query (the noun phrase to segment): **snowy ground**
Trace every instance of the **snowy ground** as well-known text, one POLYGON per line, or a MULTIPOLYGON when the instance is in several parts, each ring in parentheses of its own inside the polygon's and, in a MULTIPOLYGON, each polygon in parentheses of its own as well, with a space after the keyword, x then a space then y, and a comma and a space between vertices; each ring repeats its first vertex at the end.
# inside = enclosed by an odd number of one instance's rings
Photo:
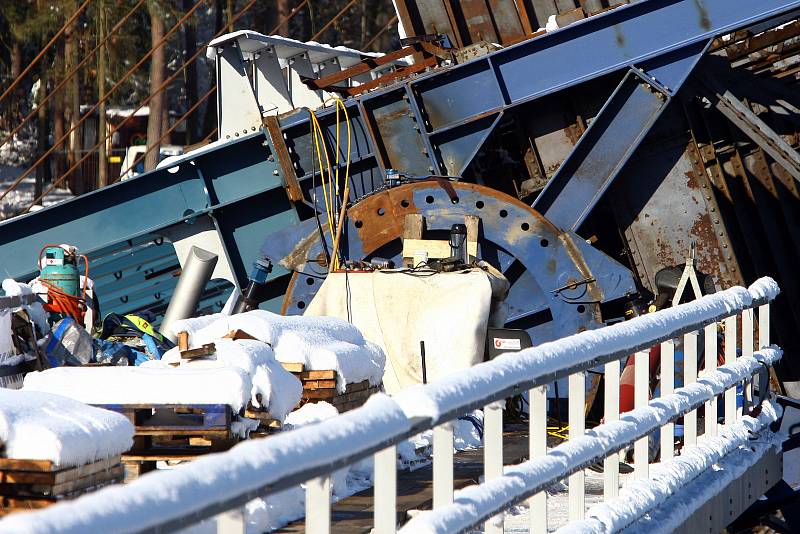
MULTIPOLYGON (((35 174, 26 177, 19 185, 0 202, 0 221, 12 217, 20 211, 28 207, 34 199, 35 179, 35 174)), ((12 185, 14 181, 25 169, 21 167, 17 167, 0 164, 0 194, 5 191, 12 185)), ((44 206, 46 207, 73 197, 69 190, 56 187, 44 200, 44 206)))
MULTIPOLYGON (((568 522, 568 498, 567 487, 564 483, 557 488, 551 488, 548 498, 548 531, 553 532, 568 522)), ((528 505, 522 505, 513 508, 506 514, 504 531, 508 533, 529 533, 530 519, 528 505)), ((585 479, 585 499, 587 509, 603 500, 603 474, 590 470, 586 470, 585 479)), ((632 474, 620 474, 620 486, 624 485, 632 474)))

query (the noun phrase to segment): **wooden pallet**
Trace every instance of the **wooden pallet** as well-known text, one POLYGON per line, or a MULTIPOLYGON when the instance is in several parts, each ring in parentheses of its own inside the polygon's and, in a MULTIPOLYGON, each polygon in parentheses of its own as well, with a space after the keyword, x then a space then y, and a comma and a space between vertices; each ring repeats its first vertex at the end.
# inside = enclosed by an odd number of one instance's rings
POLYGON ((122 481, 124 472, 120 456, 74 467, 59 467, 47 460, 23 460, 0 458, 0 515, 21 511, 43 508, 59 501, 73 498, 101 487, 122 481))
POLYGON ((104 404, 95 406, 123 414, 133 423, 136 429, 135 436, 196 436, 226 438, 230 436, 230 430, 232 419, 232 411, 230 406, 222 404, 104 404))
POLYGON ((130 451, 121 456, 125 469, 125 483, 130 482, 142 474, 156 469, 157 461, 184 461, 193 459, 201 455, 230 449, 239 439, 230 432, 233 415, 230 406, 222 404, 124 404, 120 405, 98 405, 99 407, 118 412, 126 416, 135 426, 134 444, 130 451))

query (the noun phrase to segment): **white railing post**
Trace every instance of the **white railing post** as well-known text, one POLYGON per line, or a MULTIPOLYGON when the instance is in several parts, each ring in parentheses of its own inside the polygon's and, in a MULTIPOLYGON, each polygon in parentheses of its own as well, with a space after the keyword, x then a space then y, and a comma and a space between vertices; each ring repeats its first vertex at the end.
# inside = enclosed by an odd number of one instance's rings
MULTIPOLYGON (((619 398, 620 364, 620 360, 612 360, 605 365, 604 388, 604 413, 605 423, 619 420, 619 398)), ((604 459, 604 499, 607 500, 617 496, 619 492, 619 452, 611 454, 604 459)))
MULTIPOLYGON (((724 319, 724 326, 725 330, 724 337, 725 349, 724 347, 725 359, 725 363, 728 364, 734 363, 736 359, 737 341, 737 317, 734 315, 724 319)), ((724 396, 725 416, 724 420, 726 425, 730 425, 736 422, 736 387, 732 387, 725 392, 724 396)))
MULTIPOLYGON (((488 405, 484 409, 484 477, 486 481, 501 477, 503 473, 503 405, 501 400, 488 405)), ((503 534, 503 513, 486 520, 485 529, 485 534, 503 534)))
POLYGON ((770 303, 767 303, 759 306, 758 317, 758 348, 768 347, 770 344, 770 303))
POLYGON ((433 505, 434 509, 453 503, 454 474, 453 459, 453 433, 454 427, 453 422, 447 422, 438 426, 433 429, 433 505))
POLYGON ((306 482, 305 503, 305 531, 323 534, 330 534, 330 493, 331 485, 330 474, 312 479, 306 482))
MULTIPOLYGON (((770 304, 769 302, 758 307, 758 349, 769 347, 770 343, 770 304)), ((768 384, 761 384, 759 379, 759 389, 768 387, 768 384)), ((772 378, 772 370, 769 374, 768 383, 772 378)))
MULTIPOLYGON (((662 397, 674 393, 674 343, 672 339, 661 343, 660 374, 660 394, 662 397)), ((672 459, 674 455, 674 423, 668 423, 661 427, 660 434, 660 458, 662 462, 672 459)))
MULTIPOLYGON (((568 381, 568 411, 569 439, 572 440, 583 435, 585 431, 585 401, 586 389, 584 372, 570 375, 568 381)), ((568 483, 568 516, 570 520, 583 520, 585 515, 585 491, 584 482, 585 472, 581 470, 569 476, 568 483)))
MULTIPOLYGON (((698 338, 697 332, 692 332, 684 335, 684 375, 683 384, 686 386, 697 382, 697 360, 698 338)), ((684 416, 684 446, 692 446, 697 444, 697 411, 693 410, 684 416)))
POLYGON ((243 508, 235 508, 217 515, 215 519, 216 525, 216 530, 217 534, 246 534, 246 522, 243 508))
MULTIPOLYGON (((704 330, 704 364, 705 373, 713 373, 717 366, 718 349, 717 336, 717 323, 715 322, 706 326, 704 330)), ((717 401, 716 397, 711 397, 705 404, 705 438, 717 436, 717 401)))
MULTIPOLYGON (((529 390, 530 409, 529 418, 529 448, 530 458, 542 457, 547 454, 547 385, 529 390)), ((529 502, 530 534, 547 534, 547 491, 542 491, 530 497, 529 502)))
MULTIPOLYGON (((742 332, 741 337, 742 343, 741 350, 742 356, 752 356, 754 352, 754 310, 751 308, 742 311, 741 315, 742 319, 742 332)), ((749 380, 744 383, 743 390, 743 395, 744 399, 752 399, 752 380, 749 380)))
MULTIPOLYGON (((374 534, 393 534, 396 530, 397 519, 396 504, 397 472, 397 457, 396 446, 392 445, 374 454, 374 534)), ((306 532, 316 532, 307 528, 306 532)))
MULTIPOLYGON (((646 406, 649 401, 649 351, 640 351, 635 354, 634 369, 634 385, 635 389, 634 394, 634 404, 635 408, 640 408, 646 406)), ((649 456, 648 437, 646 436, 634 442, 634 477, 637 479, 646 479, 649 475, 649 456)))

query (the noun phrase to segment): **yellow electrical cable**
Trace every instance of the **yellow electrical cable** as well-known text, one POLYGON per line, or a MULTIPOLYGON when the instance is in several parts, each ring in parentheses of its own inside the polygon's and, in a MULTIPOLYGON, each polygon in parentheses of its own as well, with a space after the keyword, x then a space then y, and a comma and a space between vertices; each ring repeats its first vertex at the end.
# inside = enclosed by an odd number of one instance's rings
MULTIPOLYGON (((344 188, 342 196, 342 202, 333 245, 334 251, 334 260, 333 262, 335 270, 339 268, 338 249, 339 242, 344 223, 348 198, 349 198, 349 173, 351 145, 351 129, 348 112, 342 100, 337 98, 335 99, 337 108, 337 117, 340 106, 344 115, 347 128, 347 151, 344 184, 344 188)), ((338 170, 339 138, 338 134, 339 130, 339 126, 337 121, 337 195, 338 193, 338 170)))
POLYGON ((332 170, 323 131, 314 112, 309 110, 312 129, 312 136, 318 159, 325 206, 325 212, 328 219, 328 226, 334 236, 330 270, 336 270, 340 268, 338 247, 344 222, 349 192, 349 176, 351 141, 352 134, 348 111, 340 98, 330 98, 334 101, 336 108, 336 148, 335 171, 332 170), (339 113, 340 107, 344 115, 347 131, 347 151, 343 193, 338 221, 335 220, 335 203, 339 196, 340 185, 339 178, 340 148, 340 117, 339 113), (321 152, 324 152, 327 166, 327 174, 322 163, 321 152))

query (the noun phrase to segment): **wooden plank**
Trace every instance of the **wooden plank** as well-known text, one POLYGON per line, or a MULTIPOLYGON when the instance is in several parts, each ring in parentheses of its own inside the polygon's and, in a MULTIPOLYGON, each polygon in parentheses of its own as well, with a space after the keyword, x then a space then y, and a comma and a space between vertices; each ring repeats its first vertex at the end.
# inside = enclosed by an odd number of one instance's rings
POLYGON ((303 389, 305 390, 336 389, 336 380, 308 380, 303 382, 303 389))
POLYGON ((304 364, 297 362, 280 362, 284 369, 292 373, 302 373, 304 370, 304 364))
POLYGON ((230 432, 228 428, 189 427, 175 426, 166 427, 154 426, 152 427, 136 427, 136 434, 143 436, 196 436, 219 437, 228 437, 230 432))
POLYGON ((214 354, 216 349, 214 343, 209 343, 202 346, 202 347, 180 351, 180 355, 182 359, 192 359, 204 357, 209 356, 214 354))
POLYGON ((15 470, 4 470, 0 475, 0 481, 9 484, 57 484, 76 479, 107 469, 108 469, 120 463, 120 456, 113 457, 89 464, 75 467, 63 468, 57 471, 15 470))
POLYGON ((368 380, 364 380, 364 381, 356 383, 347 384, 345 392, 346 394, 363 391, 371 388, 368 380))
POLYGON ((240 329, 231 330, 231 331, 222 338, 236 340, 243 339, 256 340, 258 339, 244 331, 240 329))
POLYGON ((336 395, 336 389, 321 389, 319 390, 308 390, 303 392, 303 398, 312 399, 333 399, 336 395))
POLYGON ((294 373, 296 377, 302 381, 307 380, 325 380, 336 379, 336 370, 310 370, 308 371, 303 371, 298 373, 294 373))
POLYGON ((178 333, 178 343, 179 351, 183 352, 189 349, 189 335, 187 331, 182 331, 178 333))
POLYGON ((28 496, 32 497, 59 496, 65 495, 97 486, 105 482, 111 483, 121 481, 124 474, 124 466, 118 463, 117 465, 109 469, 91 474, 77 479, 67 481, 57 484, 0 484, 0 492, 4 495, 19 497, 28 496))
POLYGON ((206 454, 202 451, 187 449, 180 449, 160 448, 147 451, 131 451, 131 453, 125 454, 121 457, 124 463, 148 461, 186 460, 194 460, 206 454))
POLYGON ((0 458, 0 470, 12 470, 35 471, 46 472, 58 469, 51 460, 20 459, 0 458))

